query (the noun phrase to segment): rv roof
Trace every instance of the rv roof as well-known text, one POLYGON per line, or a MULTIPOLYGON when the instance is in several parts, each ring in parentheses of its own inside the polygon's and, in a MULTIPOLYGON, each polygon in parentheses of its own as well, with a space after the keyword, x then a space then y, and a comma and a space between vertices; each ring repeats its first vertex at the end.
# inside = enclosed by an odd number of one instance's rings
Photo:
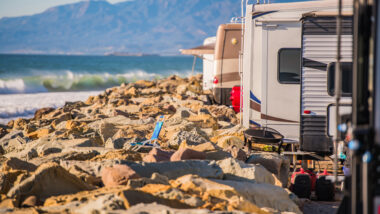
POLYGON ((210 54, 214 54, 215 44, 216 43, 211 44, 198 46, 190 49, 180 49, 181 54, 188 55, 197 55, 210 54))
MULTIPOLYGON (((285 3, 262 4, 259 4, 253 5, 252 9, 252 13, 254 14, 272 11, 290 11, 305 10, 310 9, 310 11, 314 11, 326 9, 333 7, 337 7, 337 1, 335 0, 323 0, 321 1, 307 1, 303 2, 285 3)), ((344 7, 350 6, 354 5, 352 0, 342 0, 344 7)))

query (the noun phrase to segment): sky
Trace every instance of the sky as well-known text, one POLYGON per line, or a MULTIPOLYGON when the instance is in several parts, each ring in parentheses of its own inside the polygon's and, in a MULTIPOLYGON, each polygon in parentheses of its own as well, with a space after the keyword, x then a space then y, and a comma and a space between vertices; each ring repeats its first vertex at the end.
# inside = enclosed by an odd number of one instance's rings
MULTIPOLYGON (((78 2, 82 0, 0 0, 0 18, 5 17, 14 17, 19 16, 37 14, 35 13, 40 13, 51 7, 78 2)), ((116 3, 121 2, 127 0, 107 0, 111 3, 116 3)))

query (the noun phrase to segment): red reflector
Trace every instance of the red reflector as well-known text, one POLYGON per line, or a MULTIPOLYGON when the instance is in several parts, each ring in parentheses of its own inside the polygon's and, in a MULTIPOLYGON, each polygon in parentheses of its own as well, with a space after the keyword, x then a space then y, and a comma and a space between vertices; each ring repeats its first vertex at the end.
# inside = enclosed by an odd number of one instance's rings
POLYGON ((214 77, 213 83, 216 84, 218 84, 218 81, 217 77, 214 77))
POLYGON ((311 114, 311 111, 309 110, 304 110, 304 114, 311 114))

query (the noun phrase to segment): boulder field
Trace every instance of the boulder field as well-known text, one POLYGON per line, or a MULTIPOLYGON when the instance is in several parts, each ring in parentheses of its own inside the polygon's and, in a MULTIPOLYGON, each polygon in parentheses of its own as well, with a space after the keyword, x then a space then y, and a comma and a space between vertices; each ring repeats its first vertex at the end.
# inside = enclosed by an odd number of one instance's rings
POLYGON ((233 110, 225 106, 211 105, 209 97, 201 90, 202 75, 185 78, 171 76, 165 79, 150 81, 142 80, 107 89, 101 94, 90 97, 84 102, 70 102, 59 108, 42 108, 36 111, 34 118, 21 118, 0 126, 0 212, 35 213, 226 213, 301 213, 298 198, 286 188, 288 182, 289 162, 285 157, 272 153, 263 153, 248 150, 244 144, 243 137, 244 128, 240 126, 239 117, 233 110), (150 139, 160 116, 164 116, 164 122, 157 141, 161 147, 140 147, 134 143, 141 142, 150 139))

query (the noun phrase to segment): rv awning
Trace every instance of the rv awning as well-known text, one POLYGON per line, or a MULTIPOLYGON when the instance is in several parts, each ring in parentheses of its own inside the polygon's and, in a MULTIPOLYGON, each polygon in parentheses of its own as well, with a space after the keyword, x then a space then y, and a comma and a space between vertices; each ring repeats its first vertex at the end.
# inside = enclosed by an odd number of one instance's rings
POLYGON ((181 54, 186 55, 199 55, 210 54, 214 54, 215 44, 213 43, 214 44, 203 45, 189 49, 180 49, 181 54))

